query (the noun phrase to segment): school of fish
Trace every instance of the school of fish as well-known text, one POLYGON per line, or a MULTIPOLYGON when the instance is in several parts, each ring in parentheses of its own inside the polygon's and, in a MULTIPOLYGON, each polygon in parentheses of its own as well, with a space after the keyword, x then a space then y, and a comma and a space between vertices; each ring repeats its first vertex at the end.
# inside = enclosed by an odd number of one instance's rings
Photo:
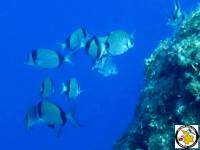
MULTIPOLYGON (((125 53, 130 49, 134 47, 134 37, 133 33, 129 33, 123 30, 116 30, 106 34, 103 36, 98 36, 90 34, 86 29, 82 28, 78 28, 68 36, 64 42, 59 44, 61 48, 61 51, 57 51, 53 49, 43 48, 33 49, 27 56, 25 63, 26 64, 33 67, 43 69, 57 69, 61 67, 64 63, 73 64, 72 59, 73 55, 77 53, 82 49, 92 61, 91 70, 95 70, 99 73, 105 77, 118 74, 118 66, 114 63, 113 58, 117 56, 121 55, 125 53), (62 52, 63 50, 69 53, 65 56, 62 52)), ((75 112, 73 109, 68 112, 64 111, 64 109, 54 101, 53 102, 52 97, 55 93, 55 81, 51 77, 47 76, 48 77, 44 78, 40 86, 39 95, 38 101, 27 109, 24 120, 25 127, 27 131, 31 130, 35 126, 38 124, 43 124, 47 125, 51 129, 55 129, 58 137, 61 135, 62 130, 66 123, 70 123, 74 126, 80 128, 81 126, 75 117, 75 112)), ((64 82, 61 85, 61 94, 71 101, 76 100, 84 90, 81 89, 76 77, 73 77, 64 82)), ((172 16, 168 19, 168 24, 174 27, 178 27, 185 18, 179 3, 178 0, 174 0, 174 11, 172 16)))
MULTIPOLYGON (((74 63, 71 61, 74 54, 79 52, 80 49, 84 49, 85 53, 91 58, 92 62, 91 70, 96 70, 105 77, 118 74, 117 65, 113 62, 112 58, 119 55, 123 54, 127 51, 134 46, 134 41, 133 34, 129 34, 122 30, 117 30, 109 33, 104 36, 100 37, 94 36, 90 34, 83 28, 78 28, 67 37, 64 43, 59 43, 62 51, 58 51, 51 49, 43 48, 33 49, 27 56, 25 63, 26 64, 33 67, 43 69, 57 69, 61 67, 65 62, 70 64, 74 63), (63 49, 69 53, 67 55, 63 55, 62 53, 63 49)), ((81 127, 81 126, 74 116, 74 110, 67 112, 63 111, 65 110, 55 102, 51 100, 55 92, 55 83, 51 77, 47 76, 48 77, 44 78, 40 86, 39 96, 39 100, 36 104, 29 107, 25 115, 25 127, 27 131, 31 130, 35 125, 40 124, 46 124, 49 128, 57 130, 57 136, 59 137, 64 126, 68 122, 72 123, 76 127, 81 127)), ((66 81, 61 84, 61 94, 71 101, 76 100, 83 91, 80 87, 77 78, 73 77, 66 81)))

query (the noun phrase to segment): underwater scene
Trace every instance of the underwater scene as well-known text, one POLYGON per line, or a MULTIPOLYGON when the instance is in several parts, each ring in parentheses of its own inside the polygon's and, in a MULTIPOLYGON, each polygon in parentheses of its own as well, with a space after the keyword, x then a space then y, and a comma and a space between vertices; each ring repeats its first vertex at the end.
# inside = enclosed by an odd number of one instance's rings
POLYGON ((200 5, 198 0, 139 0, 105 0, 97 1, 87 0, 83 1, 79 0, 75 1, 71 0, 43 1, 8 0, 0 2, 0 20, 1 57, 0 62, 1 66, 0 75, 1 90, 0 95, 0 149, 5 150, 19 149, 24 150, 148 150, 200 149, 199 136, 200 114, 199 110, 200 106, 200 5))

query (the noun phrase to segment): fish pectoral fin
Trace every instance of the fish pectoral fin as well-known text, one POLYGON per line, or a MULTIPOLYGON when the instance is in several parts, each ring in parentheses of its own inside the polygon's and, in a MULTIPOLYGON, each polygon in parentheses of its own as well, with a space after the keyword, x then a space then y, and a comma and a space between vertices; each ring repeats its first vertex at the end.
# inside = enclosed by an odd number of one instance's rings
POLYGON ((52 129, 56 128, 55 127, 55 125, 51 124, 49 124, 48 127, 52 129))

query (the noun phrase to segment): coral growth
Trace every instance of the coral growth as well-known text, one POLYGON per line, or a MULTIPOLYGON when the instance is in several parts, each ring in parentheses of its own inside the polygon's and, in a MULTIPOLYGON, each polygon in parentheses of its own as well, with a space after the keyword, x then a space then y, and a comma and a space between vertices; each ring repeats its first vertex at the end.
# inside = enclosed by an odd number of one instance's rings
POLYGON ((138 105, 135 114, 135 118, 124 135, 117 141, 113 148, 116 150, 170 150, 174 149, 174 124, 182 124, 186 125, 191 124, 200 124, 200 111, 198 111, 200 107, 200 7, 189 15, 188 15, 180 27, 173 36, 161 42, 158 47, 145 62, 145 85, 138 101, 138 105))

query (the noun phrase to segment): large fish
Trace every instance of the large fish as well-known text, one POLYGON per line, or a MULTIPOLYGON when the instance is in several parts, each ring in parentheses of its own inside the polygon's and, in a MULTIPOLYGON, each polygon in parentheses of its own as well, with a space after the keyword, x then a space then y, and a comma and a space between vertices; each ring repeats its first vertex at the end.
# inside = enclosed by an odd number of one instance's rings
POLYGON ((53 81, 50 77, 46 77, 43 81, 41 85, 41 89, 40 94, 42 98, 49 98, 54 92, 54 86, 53 81))
POLYGON ((77 29, 68 36, 64 44, 63 42, 61 45, 62 49, 67 49, 72 51, 76 50, 80 48, 84 48, 86 43, 90 38, 91 37, 89 33, 83 28, 79 28, 77 29))
POLYGON ((108 38, 106 44, 108 48, 107 49, 107 53, 111 56, 121 55, 122 54, 126 52, 131 48, 134 46, 134 38, 133 34, 129 34, 126 32, 122 30, 117 30, 112 32, 111 31, 108 35, 108 38))
POLYGON ((68 95, 69 99, 73 100, 77 98, 81 93, 82 92, 80 88, 80 84, 79 86, 78 82, 76 78, 72 78, 67 82, 69 83, 65 84, 63 82, 62 87, 62 93, 66 93, 64 94, 68 95))
POLYGON ((100 58, 106 55, 107 53, 106 48, 107 50, 108 45, 107 44, 107 40, 108 36, 101 37, 97 37, 95 36, 89 40, 86 44, 86 47, 85 47, 87 54, 93 58, 95 60, 100 58))
POLYGON ((50 128, 60 127, 60 129, 58 131, 57 136, 59 136, 61 132, 61 130, 60 130, 68 121, 72 123, 75 127, 80 127, 80 125, 74 118, 72 113, 65 113, 62 108, 58 105, 49 101, 41 101, 35 106, 33 106, 29 109, 28 110, 25 117, 25 125, 27 129, 30 129, 35 125, 39 123, 43 123, 47 125, 50 128))
POLYGON ((176 27, 180 25, 183 21, 185 18, 185 16, 181 8, 180 4, 178 0, 173 0, 174 4, 174 10, 173 14, 168 20, 168 25, 170 25, 176 27))
POLYGON ((62 55, 56 51, 49 49, 36 49, 34 50, 29 54, 25 63, 25 64, 40 68, 47 69, 51 69, 60 67, 64 62, 72 63, 71 62, 70 57, 69 55, 65 56, 62 55))
POLYGON ((108 57, 104 57, 102 58, 98 60, 97 59, 95 63, 92 67, 92 70, 96 70, 101 74, 106 77, 113 75, 119 74, 118 73, 118 69, 116 65, 113 61, 112 58, 108 57))

